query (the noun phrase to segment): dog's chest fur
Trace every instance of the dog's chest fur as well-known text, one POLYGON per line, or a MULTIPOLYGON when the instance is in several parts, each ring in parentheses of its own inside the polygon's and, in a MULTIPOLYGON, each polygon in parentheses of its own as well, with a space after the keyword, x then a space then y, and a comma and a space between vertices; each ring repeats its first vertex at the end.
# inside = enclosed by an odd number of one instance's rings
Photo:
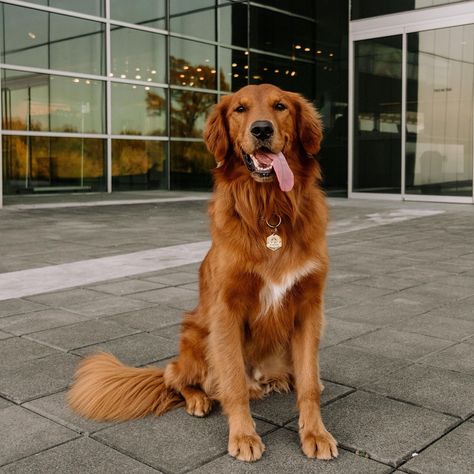
POLYGON ((304 277, 316 270, 320 266, 317 260, 311 260, 298 268, 291 271, 285 274, 277 281, 269 281, 265 282, 260 292, 260 312, 259 316, 263 316, 271 309, 277 308, 283 303, 285 295, 304 277))

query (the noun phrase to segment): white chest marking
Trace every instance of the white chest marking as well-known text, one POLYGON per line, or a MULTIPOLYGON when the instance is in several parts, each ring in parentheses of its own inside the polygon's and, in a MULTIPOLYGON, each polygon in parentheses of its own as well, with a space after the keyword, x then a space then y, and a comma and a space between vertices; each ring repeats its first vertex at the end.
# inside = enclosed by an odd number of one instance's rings
POLYGON ((260 316, 266 314, 272 307, 276 307, 282 304, 285 294, 302 278, 318 268, 320 264, 316 261, 310 261, 297 269, 284 275, 282 279, 278 282, 274 282, 270 281, 263 286, 260 293, 260 297, 261 307, 260 316))

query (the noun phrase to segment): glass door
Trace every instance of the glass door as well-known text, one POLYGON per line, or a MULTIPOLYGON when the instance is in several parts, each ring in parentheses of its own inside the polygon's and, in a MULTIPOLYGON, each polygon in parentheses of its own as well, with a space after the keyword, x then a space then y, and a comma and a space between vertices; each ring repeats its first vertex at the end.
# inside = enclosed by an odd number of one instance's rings
POLYGON ((473 196, 473 105, 474 73, 474 24, 411 33, 407 33, 407 77, 406 132, 405 193, 408 200, 412 195, 427 196, 473 196))
POLYGON ((401 153, 402 69, 402 35, 356 41, 354 47, 354 119, 353 124, 354 136, 352 176, 353 180, 352 190, 355 192, 391 194, 401 194, 401 153))

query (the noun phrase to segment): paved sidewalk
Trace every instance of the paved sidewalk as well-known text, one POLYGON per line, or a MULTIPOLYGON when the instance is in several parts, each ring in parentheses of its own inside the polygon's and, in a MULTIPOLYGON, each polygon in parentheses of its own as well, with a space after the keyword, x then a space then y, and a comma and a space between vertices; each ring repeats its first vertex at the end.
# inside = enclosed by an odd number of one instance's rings
POLYGON ((340 443, 340 458, 330 462, 306 459, 299 449, 294 394, 273 395, 251 407, 267 449, 261 461, 246 465, 226 456, 227 426, 218 407, 205 419, 191 418, 181 408, 158 417, 122 423, 97 423, 80 419, 67 409, 64 396, 80 357, 105 349, 132 366, 163 365, 176 354, 181 314, 197 302, 197 264, 209 241, 205 195, 160 192, 72 198, 67 207, 38 206, 38 199, 25 206, 6 206, 0 213, 0 474, 13 473, 273 473, 389 473, 394 472, 455 474, 474 473, 474 210, 472 206, 331 199, 331 225, 329 235, 331 270, 326 296, 327 324, 321 352, 322 376, 325 382, 323 416, 327 426, 340 443))

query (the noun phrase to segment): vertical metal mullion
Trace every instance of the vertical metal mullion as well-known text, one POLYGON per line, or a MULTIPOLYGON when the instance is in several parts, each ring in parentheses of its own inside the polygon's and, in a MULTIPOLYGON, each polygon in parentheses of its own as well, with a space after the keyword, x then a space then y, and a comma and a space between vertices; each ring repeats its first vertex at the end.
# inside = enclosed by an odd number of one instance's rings
POLYGON ((348 176, 347 180, 348 194, 348 198, 352 197, 353 189, 353 158, 354 136, 354 83, 354 41, 350 31, 349 33, 348 64, 348 70, 349 74, 348 81, 348 176))
POLYGON ((170 24, 170 0, 165 2, 165 13, 166 23, 165 27, 168 32, 166 38, 166 58, 165 62, 166 66, 166 75, 168 87, 166 91, 167 95, 167 129, 168 139, 166 149, 166 161, 167 165, 166 169, 167 179, 167 190, 171 190, 171 99, 172 101, 170 84, 171 80, 171 62, 170 57, 171 47, 170 24))
POLYGON ((107 145, 106 156, 107 190, 108 194, 112 192, 112 141, 111 137, 112 131, 112 123, 111 102, 112 98, 111 89, 111 81, 110 76, 112 68, 111 65, 111 53, 110 10, 110 0, 105 0, 106 28, 106 127, 107 137, 106 141, 107 145))
POLYGON ((217 98, 220 98, 221 83, 220 74, 220 45, 221 41, 220 28, 220 14, 221 8, 218 7, 218 2, 219 1, 215 0, 215 7, 214 5, 216 15, 215 16, 215 24, 216 42, 219 43, 215 46, 216 62, 216 72, 217 78, 216 85, 218 93, 217 98))
POLYGON ((406 186, 406 117, 407 95, 407 60, 408 56, 407 51, 407 34, 405 29, 402 35, 402 79, 401 116, 401 199, 405 200, 406 186))
POLYGON ((3 151, 3 133, 2 135, 3 129, 3 100, 2 81, 3 69, 0 68, 0 210, 3 206, 3 166, 4 162, 3 151))

